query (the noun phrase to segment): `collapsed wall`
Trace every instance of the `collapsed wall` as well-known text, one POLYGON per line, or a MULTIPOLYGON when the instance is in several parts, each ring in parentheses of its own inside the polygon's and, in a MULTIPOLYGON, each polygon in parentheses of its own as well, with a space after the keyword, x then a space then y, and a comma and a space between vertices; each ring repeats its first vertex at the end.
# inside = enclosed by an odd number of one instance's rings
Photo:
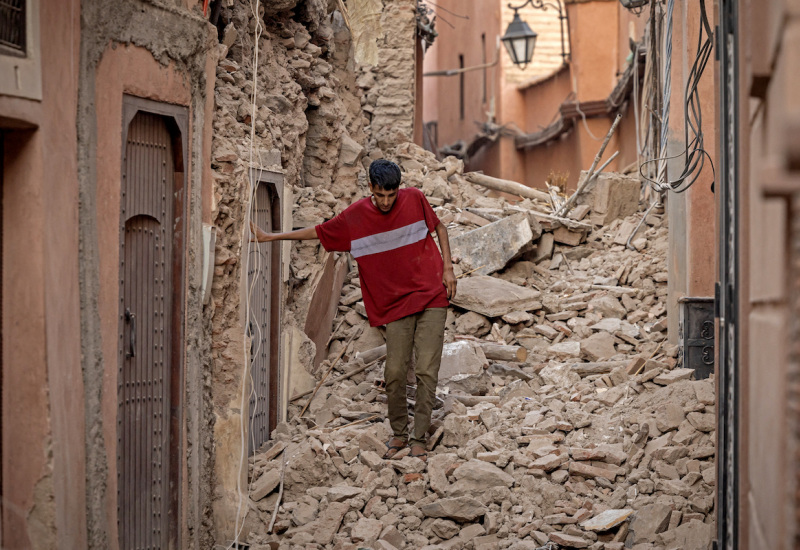
MULTIPOLYGON (((641 213, 597 225, 582 222, 609 199, 600 195, 627 184, 625 176, 609 175, 607 186, 594 188, 595 203, 564 220, 555 220, 534 200, 511 203, 487 195, 462 177, 463 164, 451 157, 441 163, 409 143, 395 149, 395 158, 405 168, 404 183, 422 188, 451 235, 460 288, 448 316, 438 398, 429 438, 428 465, 402 451, 394 460, 381 460, 391 433, 386 415, 379 330, 368 328, 356 270, 350 272, 340 298, 329 362, 332 384, 320 385, 306 412, 307 396, 298 396, 271 443, 249 461, 251 532, 247 540, 252 546, 282 549, 329 548, 532 550, 544 547, 597 549, 705 549, 714 535, 714 380, 694 380, 694 372, 679 365, 677 348, 666 343, 666 218, 652 213, 634 235, 641 213)), ((407 394, 415 400, 412 379, 407 394)))
MULTIPOLYGON (((247 378, 249 338, 245 337, 246 283, 249 232, 244 226, 252 187, 261 173, 271 172, 281 203, 280 230, 287 231, 316 224, 334 216, 366 192, 366 167, 372 159, 388 155, 397 144, 410 139, 413 131, 415 4, 413 0, 374 1, 371 12, 357 6, 343 16, 335 2, 287 0, 259 5, 259 13, 253 13, 250 4, 236 3, 222 8, 218 24, 221 41, 216 75, 214 131, 211 161, 214 179, 213 220, 216 231, 215 265, 210 304, 205 308, 213 326, 212 367, 209 391, 213 400, 216 472, 215 530, 219 542, 232 540, 238 519, 239 488, 243 480, 241 420, 247 421, 243 386, 247 378), (353 35, 375 53, 356 63, 353 35), (357 31, 369 28, 367 35, 357 31)), ((281 302, 272 306, 280 308, 280 342, 282 368, 295 356, 296 381, 314 370, 314 347, 305 334, 308 313, 330 257, 316 241, 282 244, 281 302)), ((281 387, 282 400, 290 389, 281 387)))

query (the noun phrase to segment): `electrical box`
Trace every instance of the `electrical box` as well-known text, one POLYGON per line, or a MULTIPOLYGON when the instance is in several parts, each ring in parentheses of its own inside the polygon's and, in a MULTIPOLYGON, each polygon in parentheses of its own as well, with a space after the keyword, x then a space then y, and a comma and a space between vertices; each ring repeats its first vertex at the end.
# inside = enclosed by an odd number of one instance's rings
POLYGON ((679 345, 683 368, 690 368, 695 370, 695 379, 706 379, 714 372, 715 356, 715 334, 714 299, 709 297, 684 297, 679 300, 679 345))

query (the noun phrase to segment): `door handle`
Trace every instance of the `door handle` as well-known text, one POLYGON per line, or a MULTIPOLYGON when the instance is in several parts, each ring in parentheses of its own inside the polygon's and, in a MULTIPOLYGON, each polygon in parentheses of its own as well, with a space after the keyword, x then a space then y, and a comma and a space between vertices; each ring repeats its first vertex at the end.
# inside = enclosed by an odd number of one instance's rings
POLYGON ((126 353, 126 358, 130 358, 135 357, 136 328, 136 321, 135 314, 131 313, 127 307, 125 313, 125 320, 130 324, 129 341, 129 349, 126 353))

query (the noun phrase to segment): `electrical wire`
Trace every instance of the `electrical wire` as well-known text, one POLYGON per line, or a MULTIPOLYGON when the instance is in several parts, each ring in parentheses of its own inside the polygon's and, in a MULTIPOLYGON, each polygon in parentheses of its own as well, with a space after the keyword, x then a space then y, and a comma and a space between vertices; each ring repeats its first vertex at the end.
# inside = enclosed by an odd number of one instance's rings
MULTIPOLYGON (((228 548, 238 549, 240 545, 239 538, 243 530, 248 508, 243 515, 242 510, 245 498, 250 492, 249 483, 245 494, 241 485, 241 473, 244 467, 246 458, 247 440, 243 411, 247 410, 245 406, 251 395, 247 392, 247 378, 252 375, 252 370, 249 366, 249 360, 247 342, 249 331, 243 329, 243 368, 241 380, 240 423, 240 453, 236 484, 238 497, 234 528, 234 540, 228 548)), ((259 14, 260 0, 255 0, 255 4, 250 0, 251 13, 256 22, 254 35, 253 56, 253 87, 251 99, 251 124, 248 167, 253 166, 255 134, 256 110, 256 102, 258 86, 258 72, 259 42, 263 29, 259 14)), ((250 252, 252 244, 250 240, 250 215, 255 199, 255 185, 247 173, 249 183, 242 230, 242 243, 247 243, 244 264, 245 273, 249 272, 250 252)), ((247 289, 245 300, 245 319, 250 320, 250 297, 255 278, 251 281, 251 287, 247 289)), ((250 383, 251 393, 255 390, 250 383)), ((260 271, 260 258, 257 262, 260 271)), ((259 346, 262 339, 258 336, 259 346)), ((257 329, 260 334, 260 325, 257 329)))
MULTIPOLYGON (((700 0, 701 23, 698 35, 697 53, 688 76, 684 98, 684 150, 675 155, 664 155, 666 146, 662 137, 661 154, 658 158, 646 160, 639 167, 640 176, 660 191, 684 192, 698 180, 707 158, 712 170, 712 182, 717 178, 712 158, 704 148, 704 136, 702 130, 702 115, 698 85, 713 50, 713 36, 707 16, 704 0, 700 0), (679 176, 671 180, 661 175, 660 169, 658 180, 653 180, 644 174, 643 168, 654 161, 660 163, 685 156, 685 160, 679 176)), ((662 120, 662 136, 667 132, 667 121, 662 120)), ((671 55, 671 41, 669 39, 667 52, 671 55)), ((665 83, 665 93, 669 92, 668 79, 665 83)), ((668 96, 664 111, 668 114, 668 96)), ((669 77, 669 70, 665 75, 669 77)))

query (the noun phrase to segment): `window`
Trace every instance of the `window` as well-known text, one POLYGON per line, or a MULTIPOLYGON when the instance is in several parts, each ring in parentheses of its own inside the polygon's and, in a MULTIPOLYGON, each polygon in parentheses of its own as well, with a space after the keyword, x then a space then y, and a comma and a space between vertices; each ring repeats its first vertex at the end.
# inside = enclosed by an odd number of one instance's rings
POLYGON ((464 56, 459 54, 459 68, 462 70, 459 74, 459 115, 460 120, 465 120, 465 78, 463 70, 464 68, 464 56))
POLYGON ((487 69, 485 65, 487 64, 486 51, 486 36, 484 32, 481 36, 482 59, 482 63, 484 66, 483 71, 482 94, 482 103, 485 104, 487 100, 487 69))
POLYGON ((25 56, 27 47, 26 40, 26 0, 0 0, 0 53, 11 55, 25 56))
MULTIPOLYGON (((41 68, 39 14, 40 0, 0 0, 0 94, 35 100, 42 100, 41 81, 41 68)), ((72 24, 71 20, 65 24, 72 24)))

